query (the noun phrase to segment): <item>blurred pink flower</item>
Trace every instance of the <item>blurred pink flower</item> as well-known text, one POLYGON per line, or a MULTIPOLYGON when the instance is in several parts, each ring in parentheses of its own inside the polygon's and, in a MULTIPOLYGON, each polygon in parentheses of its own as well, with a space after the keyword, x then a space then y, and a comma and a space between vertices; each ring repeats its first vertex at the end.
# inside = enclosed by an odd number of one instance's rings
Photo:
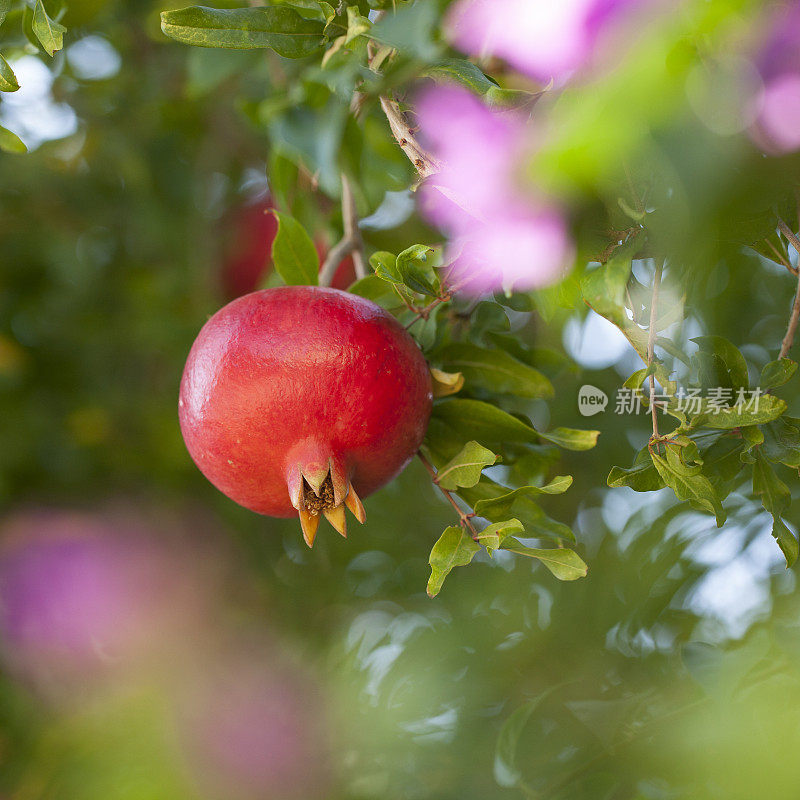
POLYGON ((177 729, 189 772, 193 777, 202 797, 231 800, 311 800, 329 796, 329 758, 323 698, 310 677, 294 666, 279 662, 263 652, 240 651, 232 655, 228 653, 219 659, 211 655, 195 665, 197 671, 189 675, 177 692, 178 708, 177 729))
POLYGON ((478 57, 490 55, 502 58, 515 68, 543 83, 553 80, 559 86, 575 71, 591 61, 600 40, 626 12, 642 7, 648 0, 458 0, 451 9, 447 22, 450 38, 459 49, 478 57))
POLYGON ((437 87, 423 94, 415 107, 422 137, 443 165, 441 171, 427 180, 420 191, 421 209, 427 219, 444 230, 452 240, 446 257, 454 264, 453 279, 471 292, 516 288, 525 290, 549 284, 562 277, 571 259, 572 249, 566 223, 561 213, 523 187, 519 174, 530 147, 531 130, 522 115, 490 110, 471 93, 457 87, 437 87))
POLYGON ((753 131, 753 140, 767 152, 778 155, 800 150, 800 2, 794 2, 779 11, 771 23, 767 39, 756 62, 764 84, 760 100, 760 106, 757 123, 753 131))
POLYGON ((185 630, 187 619, 199 613, 196 605, 200 593, 188 576, 192 571, 149 537, 150 532, 129 518, 50 510, 24 513, 3 522, 0 552, 0 656, 9 667, 49 694, 53 687, 63 695, 92 678, 107 674, 110 669, 138 664, 142 657, 169 643, 178 628, 185 630))

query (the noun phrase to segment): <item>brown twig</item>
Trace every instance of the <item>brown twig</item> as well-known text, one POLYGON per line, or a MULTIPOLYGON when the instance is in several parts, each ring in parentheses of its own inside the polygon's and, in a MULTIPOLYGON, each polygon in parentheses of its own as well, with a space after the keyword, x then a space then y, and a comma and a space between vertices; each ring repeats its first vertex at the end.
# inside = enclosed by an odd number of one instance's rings
MULTIPOLYGON (((787 357, 793 345, 799 322, 800 322, 800 277, 798 281, 786 334, 782 342, 780 353, 778 358, 782 359, 787 357)), ((796 246, 800 255, 800 242, 796 246)))
MULTIPOLYGON (((654 350, 656 337, 657 307, 663 270, 663 261, 657 261, 653 282, 648 335, 648 368, 652 370, 654 364, 655 354, 654 350)), ((658 424, 658 411, 655 399, 655 375, 651 372, 649 377, 650 387, 650 404, 652 417, 653 431, 652 439, 656 441, 660 438, 658 424)))
POLYGON ((433 482, 446 498, 458 514, 461 526, 468 529, 472 538, 477 541, 478 533, 471 521, 471 515, 464 512, 458 505, 450 492, 439 485, 437 473, 434 467, 422 453, 418 451, 417 455, 431 476, 433 482))
POLYGON ((409 124, 398 104, 393 100, 385 96, 380 96, 381 107, 388 121, 393 136, 414 166, 421 178, 427 178, 441 171, 441 163, 419 143, 415 137, 414 130, 409 124))
POLYGON ((344 258, 352 254, 355 270, 356 278, 361 278, 367 275, 364 253, 363 242, 358 225, 358 217, 352 192, 348 178, 343 173, 341 177, 342 185, 343 238, 331 248, 319 272, 319 286, 330 286, 338 268, 344 258))
POLYGON ((452 294, 449 292, 432 301, 430 304, 421 309, 416 309, 416 315, 409 323, 405 325, 406 330, 410 329, 415 323, 421 319, 427 319, 431 311, 441 304, 448 301, 452 298, 452 294))
POLYGON ((768 238, 764 240, 774 254, 778 262, 794 275, 798 275, 798 269, 794 268, 778 250, 772 242, 768 238))
POLYGON ((354 240, 354 247, 352 254, 354 264, 355 278, 360 279, 367 276, 367 270, 365 260, 363 240, 358 225, 359 221, 355 201, 350 183, 346 175, 342 174, 342 207, 344 234, 354 240))
POLYGON ((778 217, 778 227, 780 231, 793 246, 800 255, 800 239, 782 218, 778 217))

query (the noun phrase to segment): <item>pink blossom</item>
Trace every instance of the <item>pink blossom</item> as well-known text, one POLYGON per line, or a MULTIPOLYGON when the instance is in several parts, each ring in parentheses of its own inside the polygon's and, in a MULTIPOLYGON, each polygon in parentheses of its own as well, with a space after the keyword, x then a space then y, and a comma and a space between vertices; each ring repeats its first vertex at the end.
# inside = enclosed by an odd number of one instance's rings
POLYGON ((543 83, 552 79, 559 85, 591 60, 601 40, 626 12, 642 6, 647 0, 458 0, 452 8, 447 21, 450 38, 458 48, 474 56, 492 55, 502 58, 515 68, 543 83))
POLYGON ((777 155, 800 150, 800 2, 795 2, 780 12, 772 22, 767 40, 762 47, 757 63, 764 85, 760 100, 760 108, 756 125, 753 131, 753 139, 766 151, 777 155))
POLYGON ((490 110, 473 95, 460 88, 438 87, 422 95, 416 108, 422 137, 443 165, 441 171, 429 179, 420 191, 422 212, 428 220, 442 228, 451 237, 446 258, 454 264, 455 280, 474 292, 516 288, 525 290, 553 283, 564 274, 572 253, 566 222, 559 211, 524 187, 520 178, 521 167, 527 158, 531 131, 523 116, 490 110))

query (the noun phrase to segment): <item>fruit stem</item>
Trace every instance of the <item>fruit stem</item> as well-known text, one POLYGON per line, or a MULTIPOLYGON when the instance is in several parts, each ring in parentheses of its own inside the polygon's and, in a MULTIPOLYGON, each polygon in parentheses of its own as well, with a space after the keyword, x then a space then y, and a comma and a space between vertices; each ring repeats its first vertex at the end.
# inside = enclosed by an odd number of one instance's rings
MULTIPOLYGON (((648 337, 648 367, 652 369, 655 358, 654 348, 655 346, 657 318, 657 308, 663 269, 663 261, 657 261, 653 282, 648 337)), ((652 417, 653 429, 652 441, 656 441, 660 438, 658 424, 658 410, 655 399, 656 395, 655 388, 655 375, 651 372, 649 377, 650 389, 650 405, 652 417)))
POLYGON ((433 466, 419 450, 417 455, 431 476, 433 482, 446 498, 458 514, 461 526, 467 528, 475 541, 478 537, 478 533, 471 521, 471 517, 476 516, 473 514, 466 514, 458 505, 450 492, 439 485, 437 473, 433 466))
POLYGON ((356 279, 364 278, 367 274, 363 242, 358 225, 358 215, 350 183, 344 172, 341 176, 342 196, 343 236, 341 240, 331 248, 319 272, 319 286, 330 286, 337 270, 343 259, 352 254, 356 279))

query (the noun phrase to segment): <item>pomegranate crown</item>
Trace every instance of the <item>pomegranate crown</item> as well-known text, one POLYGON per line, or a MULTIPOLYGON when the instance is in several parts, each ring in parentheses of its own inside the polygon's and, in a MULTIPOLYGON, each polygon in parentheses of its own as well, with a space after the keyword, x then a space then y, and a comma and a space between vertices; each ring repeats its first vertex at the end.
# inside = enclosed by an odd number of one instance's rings
POLYGON ((345 506, 362 525, 367 518, 363 505, 345 471, 337 459, 331 457, 326 464, 314 461, 305 464, 295 463, 290 466, 287 481, 291 503, 298 512, 304 539, 309 547, 313 546, 322 513, 336 531, 346 538, 347 532, 345 506))

